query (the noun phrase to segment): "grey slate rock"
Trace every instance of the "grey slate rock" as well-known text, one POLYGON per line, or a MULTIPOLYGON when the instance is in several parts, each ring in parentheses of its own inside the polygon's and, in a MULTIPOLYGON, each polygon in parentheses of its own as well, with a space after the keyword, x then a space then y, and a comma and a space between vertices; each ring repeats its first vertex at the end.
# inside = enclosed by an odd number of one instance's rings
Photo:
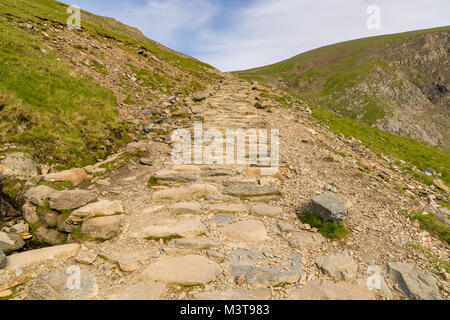
POLYGON ((287 263, 273 267, 264 267, 257 264, 268 259, 262 252, 254 250, 236 250, 231 252, 228 256, 231 259, 231 263, 227 264, 227 271, 235 280, 242 277, 245 279, 245 283, 261 286, 278 285, 284 283, 294 283, 298 281, 303 274, 303 266, 300 255, 291 255, 287 263))
POLYGON ((97 198, 96 194, 92 192, 83 190, 67 190, 65 191, 61 191, 57 193, 50 195, 49 198, 50 208, 57 210, 65 210, 76 209, 85 205, 93 201, 97 198))
POLYGON ((389 262, 387 265, 387 269, 390 275, 397 283, 399 288, 404 294, 413 299, 420 300, 440 300, 442 299, 435 279, 430 275, 421 272, 415 269, 406 263, 396 262, 389 262))
POLYGON ((326 221, 341 222, 343 221, 347 214, 347 211, 344 206, 341 200, 334 194, 328 191, 327 193, 317 196, 312 200, 311 204, 311 208, 312 212, 326 221))
POLYGON ((19 250, 25 245, 25 243, 21 237, 15 233, 12 233, 0 232, 0 250, 1 250, 6 254, 19 250))

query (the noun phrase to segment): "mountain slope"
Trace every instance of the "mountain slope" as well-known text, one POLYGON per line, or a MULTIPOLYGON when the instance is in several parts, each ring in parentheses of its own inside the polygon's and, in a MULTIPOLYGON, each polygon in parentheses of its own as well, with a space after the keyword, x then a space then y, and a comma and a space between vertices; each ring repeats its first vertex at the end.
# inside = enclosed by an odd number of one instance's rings
POLYGON ((362 39, 340 43, 313 50, 275 64, 259 68, 237 72, 243 78, 256 80, 283 88, 301 95, 321 106, 346 117, 359 120, 365 123, 402 136, 407 136, 436 145, 450 145, 450 95, 447 91, 450 87, 449 54, 448 49, 449 45, 450 27, 438 28, 362 39))
POLYGON ((13 150, 23 150, 31 153, 36 160, 62 167, 81 166, 94 163, 136 136, 127 120, 141 119, 144 124, 149 119, 142 111, 161 106, 164 100, 174 96, 179 101, 189 93, 204 89, 218 74, 214 68, 195 59, 169 49, 147 38, 138 30, 124 25, 110 18, 101 17, 82 11, 80 30, 71 30, 65 25, 68 16, 66 4, 51 0, 0 1, 0 146, 0 155, 13 150))

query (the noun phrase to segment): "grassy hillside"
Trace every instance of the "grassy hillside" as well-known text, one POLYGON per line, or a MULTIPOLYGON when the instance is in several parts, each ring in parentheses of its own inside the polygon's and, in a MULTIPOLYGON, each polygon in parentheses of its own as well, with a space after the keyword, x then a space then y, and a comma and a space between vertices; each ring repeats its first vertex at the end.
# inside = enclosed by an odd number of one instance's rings
POLYGON ((185 55, 173 51, 145 37, 139 31, 109 18, 100 17, 86 12, 82 13, 82 29, 70 30, 66 27, 67 5, 53 0, 15 0, 0 2, 0 154, 20 149, 29 152, 38 160, 63 167, 80 166, 92 163, 118 148, 131 138, 127 135, 127 126, 120 117, 128 105, 134 106, 147 105, 167 95, 184 95, 201 89, 215 77, 215 70, 210 66, 185 55), (7 146, 13 143, 14 149, 7 146))
POLYGON ((442 144, 449 146, 450 140, 449 98, 450 76, 448 51, 450 30, 449 26, 439 28, 367 38, 340 43, 313 50, 275 64, 249 70, 235 72, 243 78, 254 80, 284 88, 303 96, 319 105, 345 117, 401 135, 419 139, 434 145, 442 144))
POLYGON ((269 90, 262 90, 261 95, 264 98, 271 99, 277 102, 285 108, 295 109, 308 107, 311 112, 311 118, 323 124, 335 133, 342 135, 348 138, 352 137, 361 141, 363 145, 369 148, 379 156, 388 155, 405 162, 398 161, 395 164, 400 167, 406 172, 428 185, 432 185, 434 180, 437 178, 441 179, 446 185, 450 187, 450 150, 445 147, 435 147, 420 141, 390 133, 368 125, 353 119, 347 118, 319 106, 299 95, 285 90, 272 90, 277 95, 269 93, 269 90), (423 171, 427 168, 432 168, 438 173, 438 177, 426 175, 423 171))
POLYGON ((442 181, 448 186, 450 186, 450 149, 442 147, 434 147, 422 142, 409 138, 400 136, 372 127, 360 122, 340 116, 325 109, 316 106, 312 106, 312 112, 313 118, 327 125, 333 132, 341 134, 347 137, 354 137, 361 140, 364 145, 380 155, 391 155, 400 160, 407 161, 405 165, 398 163, 403 169, 423 182, 429 185, 433 183, 434 178, 423 173, 426 168, 432 168, 441 174, 442 181), (413 166, 417 167, 421 172, 412 170, 413 166))

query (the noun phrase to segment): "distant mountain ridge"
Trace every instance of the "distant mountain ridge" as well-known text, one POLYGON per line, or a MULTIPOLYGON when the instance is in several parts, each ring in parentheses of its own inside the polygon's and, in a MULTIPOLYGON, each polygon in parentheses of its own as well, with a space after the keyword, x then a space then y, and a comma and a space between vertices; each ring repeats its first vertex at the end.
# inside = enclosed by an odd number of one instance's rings
POLYGON ((450 73, 449 68, 450 26, 361 39, 336 44, 309 51, 278 63, 258 68, 236 72, 239 76, 282 88, 305 97, 315 103, 336 113, 402 136, 408 136, 435 145, 450 146, 450 73))

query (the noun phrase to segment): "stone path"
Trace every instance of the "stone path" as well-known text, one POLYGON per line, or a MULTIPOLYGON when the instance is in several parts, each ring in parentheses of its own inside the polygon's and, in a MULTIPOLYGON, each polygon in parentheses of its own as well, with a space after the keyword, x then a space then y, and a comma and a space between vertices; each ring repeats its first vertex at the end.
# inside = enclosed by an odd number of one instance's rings
MULTIPOLYGON (((285 181, 284 168, 268 168, 262 159, 257 163, 251 163, 251 158, 246 156, 244 164, 206 164, 174 165, 170 160, 170 144, 159 143, 157 148, 150 150, 145 141, 134 146, 148 152, 153 161, 133 162, 93 181, 84 191, 77 191, 77 204, 73 205, 73 194, 66 192, 56 194, 43 187, 40 193, 30 193, 29 200, 37 205, 48 199, 52 208, 75 209, 68 218, 71 224, 81 225, 81 234, 89 238, 78 254, 71 246, 61 254, 61 258, 48 269, 54 272, 27 283, 28 298, 42 298, 42 290, 65 276, 56 272, 76 264, 83 270, 83 287, 73 296, 94 299, 361 299, 387 298, 382 293, 369 291, 365 283, 357 282, 358 265, 350 255, 342 255, 339 246, 325 239, 311 227, 300 224, 295 215, 288 211, 284 199, 285 181), (317 260, 308 258, 325 242, 335 256, 321 256, 317 260), (92 202, 93 194, 98 195, 99 202, 92 202), (321 280, 324 276, 332 280, 321 280)), ((209 97, 193 103, 193 119, 202 119, 203 130, 216 129, 223 133, 228 129, 258 129, 271 128, 266 119, 267 111, 255 108, 255 93, 252 86, 230 76, 214 89, 209 97)), ((53 286, 49 294, 53 297, 67 298, 68 291, 53 286)), ((427 288, 426 297, 439 297, 439 291, 434 283, 427 288)), ((410 291, 405 280, 401 289, 411 297, 421 296, 410 291)), ((249 153, 254 149, 250 140, 245 142, 249 153)), ((194 128, 187 126, 188 130, 194 135, 194 128)), ((339 220, 345 212, 338 210, 339 220)), ((399 271, 392 267, 393 272, 399 277, 399 271)), ((209 151, 207 144, 201 150, 209 151)))

